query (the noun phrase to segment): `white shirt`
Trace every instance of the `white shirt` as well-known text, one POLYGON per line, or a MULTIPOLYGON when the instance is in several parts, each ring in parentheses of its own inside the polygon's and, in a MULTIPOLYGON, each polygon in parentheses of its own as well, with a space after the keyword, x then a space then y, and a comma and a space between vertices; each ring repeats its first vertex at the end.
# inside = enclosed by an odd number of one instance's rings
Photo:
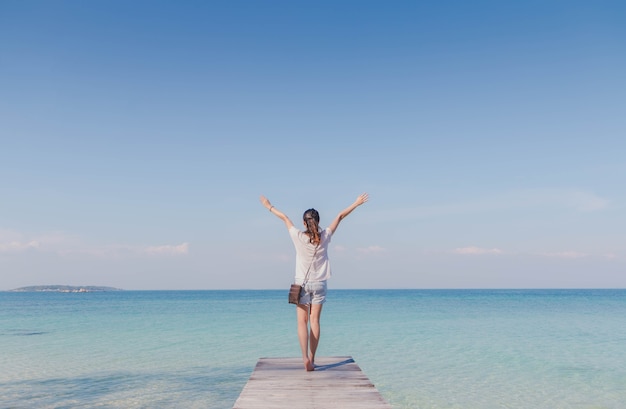
POLYGON ((320 232, 321 242, 317 249, 315 245, 311 243, 308 235, 294 226, 289 229, 290 236, 294 244, 296 251, 295 282, 302 285, 309 270, 307 282, 328 280, 331 276, 331 271, 330 262, 328 258, 328 246, 331 240, 332 233, 329 227, 320 232))

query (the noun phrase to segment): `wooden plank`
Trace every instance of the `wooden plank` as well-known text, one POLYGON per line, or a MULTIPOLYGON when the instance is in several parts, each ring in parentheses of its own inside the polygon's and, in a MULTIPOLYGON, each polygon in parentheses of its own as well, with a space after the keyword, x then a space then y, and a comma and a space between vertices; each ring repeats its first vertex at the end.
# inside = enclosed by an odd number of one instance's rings
POLYGON ((335 357, 320 357, 316 359, 316 370, 311 372, 305 372, 301 358, 261 358, 234 405, 232 409, 331 409, 335 408, 348 409, 354 408, 365 409, 391 409, 390 405, 386 402, 371 382, 350 356, 339 356, 335 357))

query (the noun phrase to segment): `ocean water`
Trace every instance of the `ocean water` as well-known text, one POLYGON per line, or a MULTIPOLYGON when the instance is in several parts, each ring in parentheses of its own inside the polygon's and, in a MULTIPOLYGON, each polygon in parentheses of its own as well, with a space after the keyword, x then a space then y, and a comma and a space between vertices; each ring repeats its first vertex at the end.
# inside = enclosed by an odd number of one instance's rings
MULTIPOLYGON (((537 409, 574 408, 581 409, 626 408, 626 290, 331 290, 322 315, 322 333, 318 356, 351 355, 394 408, 480 409, 503 408, 537 409)), ((295 308, 287 303, 287 289, 278 291, 133 291, 98 293, 20 293, 0 292, 0 408, 231 408, 260 357, 299 356, 295 324, 295 308)))

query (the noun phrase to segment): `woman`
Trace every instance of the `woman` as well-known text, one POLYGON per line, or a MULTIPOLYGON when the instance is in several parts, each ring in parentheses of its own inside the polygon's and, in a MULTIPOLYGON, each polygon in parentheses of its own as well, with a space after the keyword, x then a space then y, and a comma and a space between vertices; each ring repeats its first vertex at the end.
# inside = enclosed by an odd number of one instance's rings
POLYGON ((286 215, 274 207, 265 196, 261 195, 260 200, 263 206, 285 223, 296 250, 296 264, 295 283, 304 285, 301 295, 300 304, 296 305, 298 336, 304 365, 307 371, 314 371, 315 354, 319 343, 320 333, 320 318, 323 304, 326 298, 327 282, 331 275, 331 271, 328 256, 328 245, 340 222, 356 208, 368 201, 368 193, 363 193, 348 207, 339 213, 329 226, 322 231, 319 226, 319 213, 314 209, 308 209, 303 216, 304 231, 299 230, 286 215))

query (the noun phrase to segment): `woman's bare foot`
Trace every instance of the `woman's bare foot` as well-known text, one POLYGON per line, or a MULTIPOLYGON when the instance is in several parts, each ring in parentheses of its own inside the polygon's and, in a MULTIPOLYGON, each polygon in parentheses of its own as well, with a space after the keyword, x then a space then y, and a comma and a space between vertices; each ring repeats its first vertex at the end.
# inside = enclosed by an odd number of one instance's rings
POLYGON ((304 359, 304 364, 306 371, 314 371, 314 366, 312 362, 308 359, 304 359))

